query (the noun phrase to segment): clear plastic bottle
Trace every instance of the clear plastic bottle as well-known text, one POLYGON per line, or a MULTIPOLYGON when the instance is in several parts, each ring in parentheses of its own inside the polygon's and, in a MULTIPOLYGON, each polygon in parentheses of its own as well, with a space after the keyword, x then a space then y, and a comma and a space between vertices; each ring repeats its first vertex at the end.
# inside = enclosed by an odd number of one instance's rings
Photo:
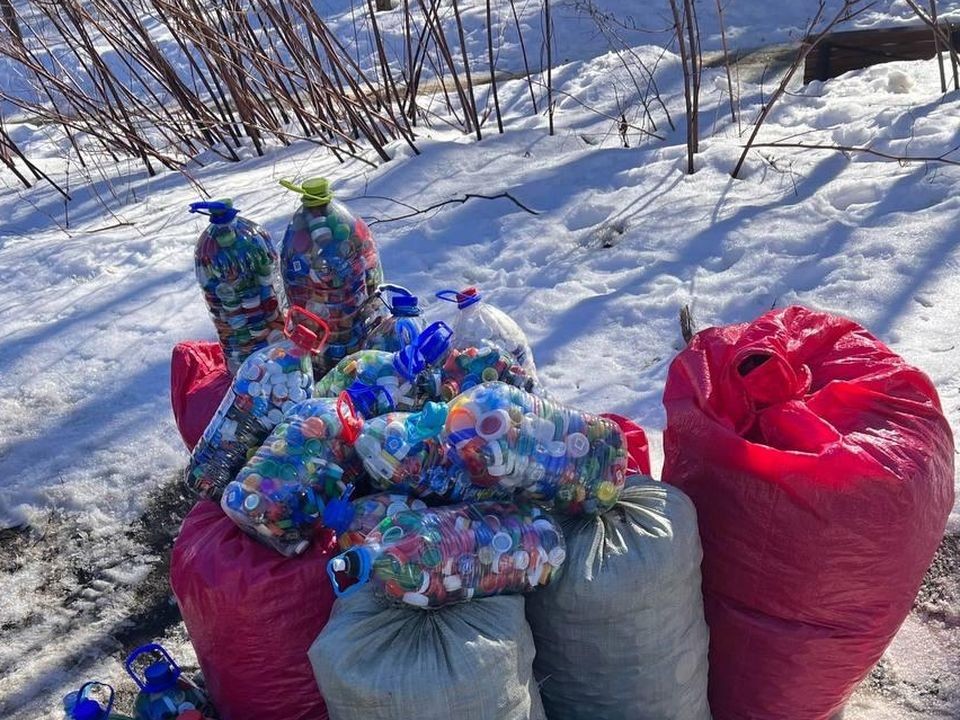
POLYGON ((181 669, 160 644, 152 643, 136 648, 126 659, 125 667, 140 689, 134 703, 134 720, 175 720, 183 714, 195 710, 214 718, 216 714, 203 691, 183 675, 181 669))
POLYGON ((612 507, 625 483, 627 448, 624 432, 611 420, 570 408, 503 383, 484 383, 464 392, 449 403, 444 433, 448 461, 465 469, 473 484, 483 487, 497 486, 518 493, 521 498, 547 505, 564 514, 601 513, 612 507))
POLYGON ((443 290, 436 293, 436 298, 457 304, 458 312, 453 325, 455 346, 459 348, 494 346, 508 352, 523 369, 526 375, 535 384, 539 384, 533 354, 528 341, 522 329, 506 313, 483 301, 480 292, 473 286, 461 291, 443 290))
POLYGON ((190 212, 209 216, 210 224, 199 237, 195 252, 195 266, 196 276, 215 326, 229 371, 234 374, 250 353, 282 338, 282 285, 277 271, 278 257, 268 233, 258 225, 240 216, 229 199, 208 202, 197 202, 190 205, 190 212))
POLYGON ((406 510, 424 510, 427 506, 422 500, 398 492, 383 492, 359 498, 350 503, 350 508, 343 518, 330 519, 330 513, 325 513, 325 522, 329 526, 346 527, 338 531, 338 543, 343 550, 362 544, 366 538, 384 519, 406 510))
POLYGON ((420 409, 427 400, 438 397, 440 385, 440 373, 433 367, 445 357, 450 346, 452 331, 445 323, 439 322, 430 325, 411 342, 399 351, 391 353, 377 350, 364 350, 344 358, 317 383, 314 395, 318 397, 334 397, 345 391, 349 392, 357 408, 364 417, 372 417, 393 410, 407 411, 420 409))
POLYGON ((529 377, 524 369, 516 363, 512 355, 497 347, 483 345, 479 347, 470 346, 463 348, 454 347, 449 350, 440 369, 440 399, 448 401, 457 395, 483 382, 501 381, 539 395, 543 395, 543 391, 534 378, 529 377))
POLYGON ((224 490, 221 505, 225 513, 246 532, 286 556, 294 556, 306 550, 316 530, 321 526, 325 508, 332 501, 349 496, 349 490, 362 473, 362 465, 354 450, 353 444, 359 431, 353 411, 344 408, 347 397, 335 398, 314 398, 301 402, 289 410, 282 421, 224 490))
POLYGON ((111 686, 100 682, 91 681, 83 684, 80 689, 67 694, 63 699, 64 720, 133 720, 127 716, 112 712, 114 699, 114 691, 111 686))
POLYGON ((480 502, 398 512, 380 523, 367 537, 363 545, 351 548, 328 562, 328 572, 338 597, 350 594, 369 581, 389 597, 418 608, 437 607, 465 600, 500 594, 528 592, 556 577, 565 557, 564 539, 558 525, 538 507, 496 502, 480 502), (337 577, 338 572, 357 580, 350 588, 342 589, 337 577))
POLYGON ((314 379, 311 357, 321 350, 326 340, 328 330, 323 320, 298 307, 292 307, 287 315, 285 329, 286 339, 257 351, 244 361, 214 416, 193 451, 190 463, 185 473, 185 483, 191 491, 203 497, 219 499, 223 489, 242 468, 249 454, 260 446, 275 426, 281 422, 284 413, 297 403, 312 396, 314 379))
POLYGON ((376 299, 381 300, 389 311, 389 316, 377 315, 369 328, 364 348, 391 352, 395 352, 410 344, 423 330, 425 326, 418 298, 402 286, 391 284, 383 284, 378 289, 376 299), (385 295, 389 296, 387 300, 383 299, 385 295))
POLYGON ((362 219, 354 217, 344 205, 335 200, 328 181, 324 178, 311 178, 298 185, 285 180, 279 181, 282 186, 301 195, 301 205, 294 214, 288 226, 282 243, 281 252, 284 285, 288 301, 301 306, 325 319, 330 327, 331 336, 327 347, 314 361, 318 375, 322 375, 343 358, 363 348, 366 330, 378 307, 369 301, 383 281, 383 273, 376 245, 369 229, 362 219))
POLYGON ((404 492, 436 504, 511 499, 512 492, 496 485, 485 487, 474 485, 463 468, 453 466, 446 454, 446 446, 442 436, 447 413, 447 405, 428 402, 422 411, 415 413, 389 413, 364 422, 363 427, 355 443, 355 447, 374 486, 396 492, 404 492))

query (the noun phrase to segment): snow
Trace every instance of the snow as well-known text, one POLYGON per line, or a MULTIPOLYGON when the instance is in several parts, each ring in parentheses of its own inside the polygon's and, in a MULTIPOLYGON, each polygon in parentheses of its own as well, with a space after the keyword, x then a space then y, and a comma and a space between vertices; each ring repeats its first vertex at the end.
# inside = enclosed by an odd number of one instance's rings
MULTIPOLYGON (((629 131, 624 149, 616 129, 621 107, 638 116, 637 93, 620 60, 579 1, 557 5, 556 136, 546 135, 546 116, 531 114, 526 81, 507 81, 499 88, 508 132, 500 137, 488 121, 482 143, 440 127, 421 131, 419 156, 400 143, 390 148, 394 160, 375 168, 353 160, 341 166, 320 148, 303 142, 238 164, 212 162, 191 172, 213 197, 232 196, 240 210, 279 238, 296 201, 277 186, 278 178, 323 174, 335 180, 336 194, 372 223, 388 278, 421 293, 475 283, 528 332, 542 379, 557 399, 589 410, 618 412, 635 418, 650 431, 655 473, 661 462, 662 388, 670 360, 682 346, 676 312, 689 303, 701 327, 747 320, 772 307, 799 303, 852 316, 932 377, 953 428, 960 426, 960 361, 954 314, 960 306, 960 168, 931 162, 896 163, 862 153, 758 147, 748 158, 744 180, 730 179, 743 139, 729 117, 722 68, 704 74, 703 136, 696 175, 686 176, 684 137, 655 112, 660 141, 629 131), (505 192, 538 214, 527 213, 508 199, 472 199, 402 220, 389 219, 469 193, 495 195, 505 192)), ((175 479, 187 457, 170 415, 168 362, 177 340, 215 337, 193 277, 192 251, 203 222, 184 210, 199 194, 183 177, 168 173, 149 179, 135 163, 125 163, 91 186, 77 167, 66 168, 62 151, 46 129, 20 123, 10 129, 16 140, 60 178, 72 175, 69 215, 57 193, 42 185, 26 192, 7 174, 0 192, 0 263, 6 279, 0 291, 0 528, 27 524, 40 529, 38 545, 17 548, 15 571, 4 572, 0 600, 0 713, 12 719, 57 717, 59 697, 90 676, 124 685, 117 634, 159 558, 132 531, 158 487, 175 479), (97 195, 109 199, 114 215, 106 213, 97 195)), ((878 65, 825 83, 795 84, 769 119, 759 140, 861 146, 896 155, 936 156, 960 145, 959 93, 941 95, 935 62, 878 65)), ((860 691, 846 712, 849 719, 956 717, 960 703, 956 679, 957 633, 949 621, 911 616, 884 661, 896 692, 860 691)), ((811 3, 767 4, 731 1, 725 9, 729 43, 743 48, 797 39, 811 13, 811 3)), ((674 122, 681 124, 683 103, 678 58, 656 46, 664 35, 620 29, 617 35, 652 67, 674 122)), ((760 69, 744 67, 740 99, 745 127, 760 110, 760 69)), ((854 24, 868 27, 908 18, 904 2, 880 3, 854 24)), ((472 55, 485 57, 481 3, 465 9, 472 55)), ((498 68, 516 70, 523 66, 507 28, 498 68)), ((169 629, 170 649, 188 665, 194 658, 180 628, 169 629)), ((535 35, 540 29, 537 3, 517 3, 523 24, 535 35)), ((346 34, 351 10, 339 1, 327 13, 330 24, 346 34)), ((636 0, 610 0, 603 9, 622 20, 636 11, 636 0)), ((703 17, 706 51, 720 47, 713 16, 703 17)), ((377 16, 391 43, 398 43, 397 13, 377 16)), ((642 16, 646 27, 663 29, 666 15, 659 6, 642 16)), ((960 2, 943 3, 941 13, 960 13, 960 2)), ((951 531, 960 531, 960 507, 951 515, 951 531)))

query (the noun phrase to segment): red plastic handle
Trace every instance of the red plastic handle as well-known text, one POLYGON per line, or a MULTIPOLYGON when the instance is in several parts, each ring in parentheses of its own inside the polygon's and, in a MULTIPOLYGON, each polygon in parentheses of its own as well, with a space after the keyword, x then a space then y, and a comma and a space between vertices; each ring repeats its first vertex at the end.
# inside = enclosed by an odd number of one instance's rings
POLYGON ((323 349, 329 337, 330 331, 328 324, 320 317, 299 306, 290 306, 285 319, 284 334, 297 345, 311 354, 317 354, 323 349), (297 320, 308 320, 318 326, 319 334, 297 320))
POLYGON ((337 414, 343 428, 342 433, 344 441, 351 445, 355 443, 361 432, 363 425, 363 421, 357 412, 353 403, 352 399, 348 393, 345 391, 338 396, 336 407, 337 414))

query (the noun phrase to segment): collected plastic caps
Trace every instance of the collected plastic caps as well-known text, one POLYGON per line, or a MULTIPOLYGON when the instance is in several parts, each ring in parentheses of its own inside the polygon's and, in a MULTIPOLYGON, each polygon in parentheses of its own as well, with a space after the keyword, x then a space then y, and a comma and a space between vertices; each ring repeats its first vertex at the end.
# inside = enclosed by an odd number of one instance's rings
POLYGON ((461 291, 443 290, 436 293, 436 297, 442 300, 456 303, 459 311, 453 326, 455 337, 455 343, 458 348, 492 346, 499 347, 511 354, 530 379, 537 383, 537 374, 532 351, 523 330, 504 312, 482 300, 480 292, 474 287, 469 287, 461 291))
POLYGON ((135 720, 174 720, 187 711, 196 710, 208 716, 216 714, 203 691, 182 674, 182 670, 160 644, 152 643, 136 648, 126 659, 125 667, 140 689, 134 704, 135 720), (148 661, 144 668, 142 659, 148 661))
POLYGON ((325 512, 325 525, 336 531, 339 545, 344 550, 362 544, 371 531, 384 519, 406 510, 424 510, 427 506, 422 500, 405 494, 394 492, 383 492, 356 499, 351 503, 349 512, 343 515, 344 520, 327 518, 325 512), (343 521, 348 523, 345 529, 337 528, 343 521))
POLYGON ((483 488, 472 484, 468 474, 461 468, 452 467, 446 456, 442 434, 447 414, 446 404, 428 402, 419 413, 390 413, 366 421, 354 445, 373 485, 385 490, 408 493, 436 504, 485 500, 510 500, 512 493, 497 486, 483 488))
POLYGON ((226 486, 221 502, 222 510, 244 531, 286 556, 298 555, 308 547, 329 503, 342 497, 345 501, 362 470, 362 466, 354 451, 353 444, 359 431, 352 408, 346 409, 350 397, 344 395, 339 398, 313 398, 297 404, 286 413, 283 420, 242 468, 236 478, 226 486))
POLYGON ((323 348, 329 330, 323 320, 299 307, 293 306, 287 314, 285 328, 286 339, 255 352, 243 363, 216 412, 193 451, 190 463, 185 473, 185 483, 190 490, 203 497, 218 499, 224 487, 235 477, 246 461, 249 453, 257 449, 283 417, 283 413, 299 402, 312 396, 314 380, 311 357, 323 348))
POLYGON ((334 397, 345 391, 349 392, 357 409, 365 417, 372 417, 394 410, 419 410, 427 400, 438 397, 440 384, 439 373, 433 371, 433 367, 445 357, 450 347, 452 331, 444 322, 437 322, 430 325, 401 350, 392 353, 376 350, 363 350, 344 358, 316 384, 314 395, 318 397, 334 397))
POLYGON ((301 306, 325 319, 328 323, 331 334, 327 348, 313 360, 317 371, 321 375, 343 358, 363 348, 369 321, 377 311, 377 304, 369 302, 384 279, 376 244, 363 219, 355 218, 344 205, 335 200, 328 181, 324 178, 311 178, 298 185, 285 180, 279 181, 282 186, 302 195, 302 203, 289 222, 281 247, 281 255, 284 285, 289 302, 301 306))
POLYGON ((613 507, 624 484, 627 461, 627 445, 624 433, 612 420, 568 407, 502 383, 484 383, 461 394, 449 403, 444 435, 448 460, 465 469, 473 484, 483 487, 495 486, 520 493, 520 497, 547 505, 564 514, 599 513, 613 507))
POLYGON ((384 304, 389 312, 387 316, 377 315, 367 331, 364 348, 394 352, 411 343, 424 330, 424 323, 418 297, 413 295, 404 287, 392 284, 384 284, 379 287, 375 298, 384 304), (388 299, 383 299, 386 294, 388 299))
POLYGON ((100 682, 91 681, 83 684, 80 689, 67 694, 63 699, 64 715, 65 720, 131 720, 126 716, 113 713, 114 691, 111 686, 100 682))
POLYGON ((438 607, 461 601, 494 595, 526 592, 548 583, 558 572, 565 557, 564 539, 556 523, 537 507, 497 502, 482 502, 399 512, 380 523, 367 537, 364 544, 347 550, 329 561, 328 572, 338 597, 349 595, 370 581, 389 597, 418 608, 438 607), (337 578, 339 572, 358 581, 352 586, 342 590, 337 578))
POLYGON ((278 257, 268 233, 258 225, 240 216, 229 199, 209 202, 197 202, 190 205, 189 211, 209 216, 210 224, 199 237, 195 252, 196 277, 213 320, 229 371, 234 374, 250 353, 282 338, 282 287, 277 270, 278 257))
POLYGON ((457 395, 483 382, 500 381, 542 396, 544 392, 535 379, 524 370, 507 351, 491 346, 451 348, 444 361, 440 371, 440 399, 448 401, 457 395))

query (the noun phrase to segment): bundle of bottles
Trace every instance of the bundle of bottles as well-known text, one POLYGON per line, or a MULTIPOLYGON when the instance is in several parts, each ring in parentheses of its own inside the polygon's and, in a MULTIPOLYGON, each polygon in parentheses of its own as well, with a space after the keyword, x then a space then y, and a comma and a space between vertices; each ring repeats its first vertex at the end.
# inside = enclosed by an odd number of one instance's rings
POLYGON ((328 181, 317 177, 300 184, 281 182, 301 198, 278 249, 263 228, 240 216, 229 200, 195 203, 190 210, 210 217, 196 249, 196 274, 234 380, 192 455, 184 480, 196 495, 219 501, 224 512, 245 532, 286 556, 301 556, 321 527, 336 532, 343 552, 329 561, 328 574, 337 595, 349 594, 368 582, 381 594, 414 608, 431 608, 491 595, 528 592, 550 582, 561 570, 565 555, 563 535, 554 515, 598 514, 613 507, 625 482, 628 444, 614 421, 555 402, 542 390, 528 340, 514 320, 484 300, 475 288, 437 291, 436 316, 429 324, 417 296, 400 286, 385 283, 377 247, 367 225, 335 199, 328 181))

